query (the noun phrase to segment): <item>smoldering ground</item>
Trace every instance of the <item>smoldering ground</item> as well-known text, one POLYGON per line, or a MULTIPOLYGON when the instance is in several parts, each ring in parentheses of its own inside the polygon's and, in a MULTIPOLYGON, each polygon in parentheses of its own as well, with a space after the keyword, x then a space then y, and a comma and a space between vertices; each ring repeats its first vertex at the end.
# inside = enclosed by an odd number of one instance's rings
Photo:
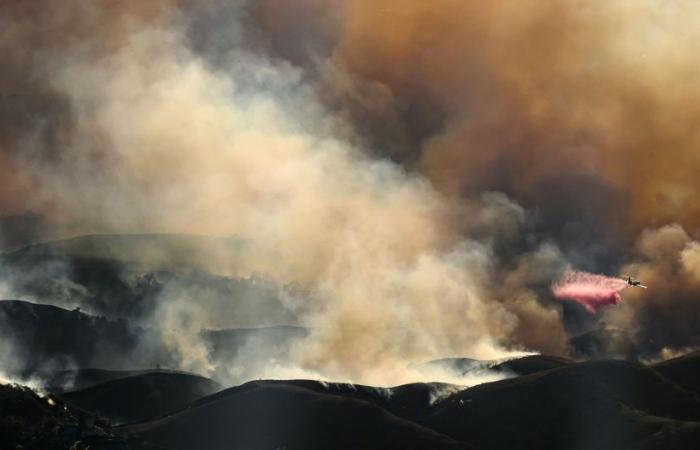
MULTIPOLYGON (((211 258, 207 268, 221 275, 261 273, 282 287, 296 282, 304 293, 299 321, 314 331, 293 352, 295 367, 335 378, 383 384, 401 380, 404 363, 458 355, 489 359, 524 349, 566 355, 571 329, 594 320, 552 301, 547 288, 567 264, 598 272, 615 272, 623 265, 654 264, 634 246, 641 233, 674 222, 692 235, 697 223, 695 160, 697 87, 691 82, 698 68, 694 2, 555 2, 545 7, 537 2, 309 2, 161 2, 138 5, 65 2, 60 8, 48 2, 8 2, 2 6, 4 70, 0 148, 8 176, 2 178, 2 212, 16 214, 32 210, 74 232, 159 232, 241 236, 254 243, 232 262, 225 257, 211 258)), ((654 300, 622 303, 634 309, 633 335, 641 351, 691 345, 697 335, 691 326, 668 339, 652 331, 681 319, 674 303, 681 302, 695 314, 692 287, 654 300), (649 332, 665 344, 648 347, 649 332)), ((688 271, 676 275, 679 285, 693 286, 688 271)), ((659 278, 659 289, 672 289, 668 278, 659 278)), ((205 327, 208 320, 191 319, 187 321, 205 327)), ((173 328, 183 325, 173 314, 173 328)))

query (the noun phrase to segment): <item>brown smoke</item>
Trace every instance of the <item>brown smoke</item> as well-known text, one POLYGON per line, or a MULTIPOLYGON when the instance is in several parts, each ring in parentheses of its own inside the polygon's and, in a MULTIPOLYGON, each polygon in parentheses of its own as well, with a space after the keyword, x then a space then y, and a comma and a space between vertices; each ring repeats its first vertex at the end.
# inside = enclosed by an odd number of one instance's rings
MULTIPOLYGON (((16 160, 23 173, 36 182, 36 197, 59 206, 62 213, 94 231, 165 232, 244 236, 253 243, 243 259, 248 272, 260 272, 281 284, 299 283, 308 291, 302 322, 312 328, 311 336, 294 353, 296 365, 332 378, 385 384, 408 381, 407 364, 447 355, 466 355, 483 358, 499 357, 530 343, 508 338, 520 322, 490 286, 498 268, 492 258, 490 235, 517 233, 522 212, 506 198, 486 196, 482 202, 461 205, 441 196, 423 177, 406 173, 399 165, 369 157, 369 153, 334 135, 345 121, 322 108, 296 68, 238 47, 230 48, 221 69, 215 68, 191 49, 185 32, 187 16, 172 10, 162 18, 141 18, 142 11, 118 10, 116 20, 109 10, 87 11, 76 3, 68 15, 78 17, 76 40, 63 37, 47 47, 37 46, 43 57, 26 68, 41 74, 41 85, 60 101, 69 120, 58 121, 59 139, 42 139, 30 125, 15 142, 22 144, 16 160), (454 217, 472 215, 474 228, 483 230, 478 239, 463 238, 454 217), (90 31, 117 20, 108 30, 92 39, 90 31)), ((166 307, 159 322, 175 332, 164 335, 190 369, 212 370, 197 342, 178 339, 184 323, 207 327, 185 307, 184 315, 166 307)), ((70 34, 70 26, 51 12, 41 11, 22 32, 40 29, 70 34)), ((241 273, 225 259, 216 270, 222 273, 241 273)))
MULTIPOLYGON (((547 302, 546 287, 568 260, 567 246, 575 244, 580 262, 626 259, 640 261, 639 277, 657 245, 645 244, 616 259, 608 253, 634 242, 641 230, 673 222, 689 232, 699 225, 696 136, 700 90, 694 81, 698 71, 697 6, 692 2, 514 1, 306 1, 289 4, 263 0, 232 6, 222 2, 60 2, 8 2, 2 6, 0 47, 7 67, 1 76, 0 162, 8 161, 33 188, 22 191, 25 203, 88 231, 172 232, 243 236, 256 244, 245 258, 245 272, 261 272, 280 283, 300 283, 309 294, 304 319, 315 331, 297 355, 302 368, 357 380, 405 380, 395 371, 407 361, 458 355, 493 357, 515 348, 566 354, 567 338, 560 305, 547 302)), ((651 301, 629 302, 640 336, 653 326, 643 317, 659 308, 651 301)), ((0 212, 18 209, 5 198, 17 182, 2 180, 0 212)), ((653 270, 644 282, 673 292, 673 284, 653 270)), ((225 260, 216 263, 221 273, 239 273, 242 269, 225 260)), ((693 246, 684 241, 680 251, 687 262, 695 260, 693 246)), ((674 296, 659 294, 658 301, 672 306, 674 296)), ((695 278, 686 268, 682 284, 695 278)), ((687 345, 680 336, 667 345, 687 345)))
POLYGON ((634 262, 623 267, 623 272, 644 280, 649 287, 650 294, 646 294, 640 289, 627 289, 624 293, 625 301, 621 308, 610 310, 606 317, 607 322, 619 329, 625 330, 637 352, 651 356, 667 353, 672 354, 672 349, 692 348, 700 346, 700 305, 697 300, 700 295, 700 243, 690 237, 680 225, 675 224, 643 231, 636 245, 637 254, 634 262))
POLYGON ((399 160, 411 161, 444 192, 472 193, 487 189, 501 189, 529 205, 577 215, 554 204, 553 191, 564 190, 581 215, 592 215, 609 229, 635 233, 643 228, 674 221, 691 228, 699 225, 698 203, 697 152, 700 89, 695 81, 700 69, 696 2, 670 2, 650 0, 638 2, 589 0, 581 2, 495 1, 448 1, 430 2, 385 0, 347 2, 342 35, 330 59, 335 71, 324 70, 324 91, 337 94, 331 100, 340 102, 381 151, 399 160), (597 183, 603 186, 601 197, 615 196, 611 199, 590 198, 597 183), (589 183, 575 183, 587 176, 589 183))

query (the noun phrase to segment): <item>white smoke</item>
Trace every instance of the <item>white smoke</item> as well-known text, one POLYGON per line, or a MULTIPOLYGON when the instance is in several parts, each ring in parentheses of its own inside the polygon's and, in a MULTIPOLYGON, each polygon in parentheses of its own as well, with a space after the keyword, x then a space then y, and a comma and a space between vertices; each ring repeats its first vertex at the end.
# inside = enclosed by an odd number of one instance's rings
MULTIPOLYGON (((59 205, 68 217, 94 230, 186 233, 242 236, 252 243, 233 261, 221 257, 212 262, 219 274, 261 273, 278 284, 298 283, 306 293, 300 323, 311 328, 310 335, 295 345, 287 361, 264 366, 259 375, 271 378, 288 366, 296 373, 314 373, 323 378, 387 385, 418 380, 407 367, 411 362, 455 354, 486 359, 508 356, 507 338, 518 326, 518 320, 490 288, 496 271, 493 249, 494 237, 482 231, 493 223, 495 237, 506 238, 516 232, 524 212, 502 195, 483 199, 494 207, 486 211, 482 205, 459 205, 435 191, 427 180, 385 160, 378 160, 338 136, 344 120, 321 107, 300 71, 289 64, 267 59, 237 47, 227 52, 227 63, 215 69, 188 48, 180 17, 175 14, 162 23, 138 24, 110 52, 98 54, 87 44, 74 42, 49 54, 44 64, 56 91, 67 97, 75 124, 59 159, 25 158, 22 167, 40 183, 47 201, 59 205), (463 239, 464 220, 473 221, 480 230, 475 239, 463 239)), ((210 324, 190 307, 178 311, 164 307, 156 319, 186 369, 212 373, 214 365, 202 344, 187 337, 210 324)), ((183 297, 171 292, 162 302, 198 301, 196 296, 183 297)))

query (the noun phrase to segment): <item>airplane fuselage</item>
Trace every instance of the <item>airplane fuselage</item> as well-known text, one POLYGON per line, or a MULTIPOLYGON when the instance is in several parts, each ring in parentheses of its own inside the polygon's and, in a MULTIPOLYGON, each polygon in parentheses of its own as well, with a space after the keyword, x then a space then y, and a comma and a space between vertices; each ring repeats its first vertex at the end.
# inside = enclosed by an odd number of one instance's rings
POLYGON ((630 286, 643 288, 646 289, 647 287, 648 286, 641 285, 641 282, 630 277, 627 277, 625 281, 627 281, 627 282, 630 286))

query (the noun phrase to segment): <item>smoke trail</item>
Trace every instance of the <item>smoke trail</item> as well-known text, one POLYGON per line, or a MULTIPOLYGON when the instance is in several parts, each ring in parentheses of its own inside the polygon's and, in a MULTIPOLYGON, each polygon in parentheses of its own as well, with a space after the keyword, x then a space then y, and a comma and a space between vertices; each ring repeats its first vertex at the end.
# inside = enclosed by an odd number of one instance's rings
POLYGON ((575 302, 581 305, 589 312, 593 314, 597 312, 599 308, 608 305, 614 305, 620 302, 622 299, 619 292, 627 287, 627 283, 623 279, 568 269, 561 278, 552 286, 552 292, 555 297, 560 300, 567 300, 575 302))

